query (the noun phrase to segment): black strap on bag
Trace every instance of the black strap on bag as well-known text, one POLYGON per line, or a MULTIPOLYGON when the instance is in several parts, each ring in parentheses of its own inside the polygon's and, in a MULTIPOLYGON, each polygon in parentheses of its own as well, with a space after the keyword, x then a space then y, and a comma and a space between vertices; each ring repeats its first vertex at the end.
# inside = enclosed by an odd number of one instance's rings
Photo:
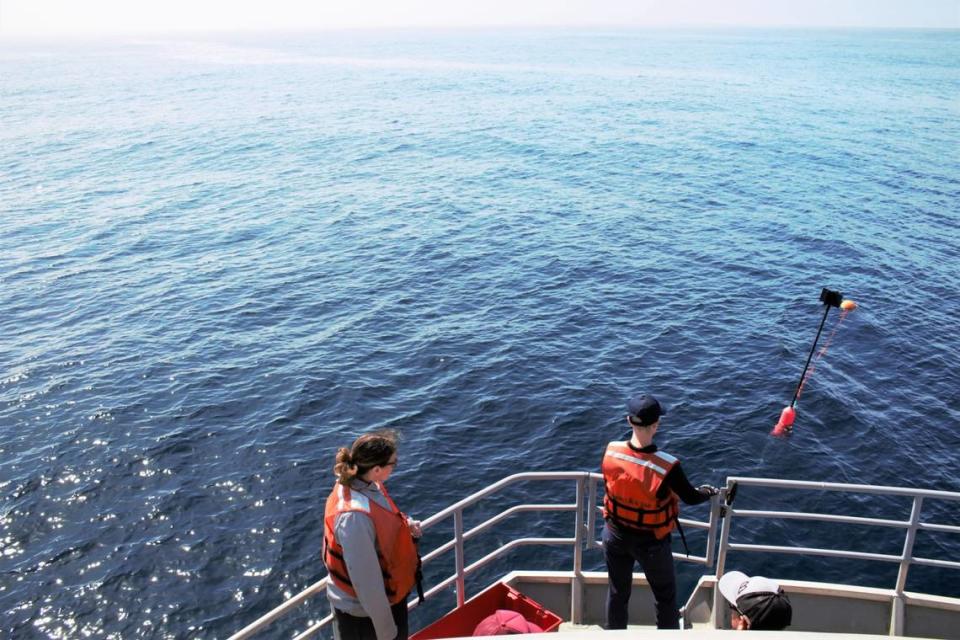
POLYGON ((423 584, 422 564, 418 553, 418 563, 415 575, 417 595, 418 595, 418 604, 422 604, 425 600, 423 584))
POLYGON ((677 529, 680 535, 682 543, 684 547, 686 555, 689 559, 690 553, 682 526, 680 522, 679 515, 675 517, 676 521, 677 529))
POLYGON ((418 604, 422 604, 425 600, 423 584, 422 559, 419 549, 419 538, 413 538, 415 548, 417 555, 417 565, 415 573, 415 580, 418 599, 418 604))

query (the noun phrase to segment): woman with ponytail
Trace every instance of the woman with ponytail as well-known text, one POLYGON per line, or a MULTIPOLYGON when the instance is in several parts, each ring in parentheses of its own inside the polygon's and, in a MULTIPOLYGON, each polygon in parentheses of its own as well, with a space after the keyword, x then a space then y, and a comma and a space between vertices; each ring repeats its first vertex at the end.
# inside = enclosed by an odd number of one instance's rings
POLYGON ((418 586, 419 564, 416 542, 420 535, 419 522, 410 519, 398 509, 386 491, 385 483, 397 465, 397 435, 394 431, 385 430, 361 435, 351 447, 338 449, 334 466, 335 484, 326 503, 324 523, 324 561, 331 580, 327 592, 335 617, 334 627, 336 640, 408 640, 407 598, 413 586, 418 586))

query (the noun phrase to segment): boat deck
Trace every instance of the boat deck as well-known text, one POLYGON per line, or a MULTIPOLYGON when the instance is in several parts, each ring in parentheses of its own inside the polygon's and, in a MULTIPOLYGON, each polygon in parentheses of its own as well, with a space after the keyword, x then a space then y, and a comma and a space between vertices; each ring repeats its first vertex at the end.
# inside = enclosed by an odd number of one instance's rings
MULTIPOLYGON (((793 622, 787 632, 793 633, 804 632, 808 638, 829 633, 871 638, 895 635, 923 638, 960 638, 960 599, 905 592, 899 595, 892 590, 827 583, 781 580, 781 584, 790 596, 793 607, 793 622), (891 634, 890 630, 895 610, 903 628, 900 634, 891 634)), ((582 572, 578 578, 571 572, 528 572, 516 571, 504 577, 503 582, 565 618, 560 631, 582 634, 602 630, 607 582, 604 572, 582 572), (580 624, 569 622, 573 610, 572 595, 576 588, 580 593, 580 624)), ((685 637, 698 637, 707 631, 723 633, 728 623, 726 602, 714 602, 716 576, 703 576, 682 609, 685 637)), ((629 629, 640 632, 655 631, 653 595, 643 575, 636 573, 629 611, 630 620, 641 623, 629 629)))
MULTIPOLYGON (((588 626, 580 628, 560 628, 565 633, 564 640, 622 640, 642 640, 668 637, 673 634, 684 640, 731 640, 730 630, 695 629, 680 631, 658 630, 654 627, 642 626, 630 626, 627 630, 617 631, 604 631, 598 636, 599 627, 588 626)), ((788 638, 794 640, 838 640, 837 633, 778 631, 750 631, 749 640, 784 640, 788 638)), ((843 634, 843 640, 890 640, 890 635, 862 634, 843 634)), ((528 634, 524 637, 530 640, 550 640, 556 637, 551 634, 528 634)))
MULTIPOLYGON (((674 632, 655 630, 653 595, 642 574, 635 574, 628 619, 638 625, 624 632, 603 631, 604 640, 613 640, 626 633, 633 639, 651 634, 683 633, 685 638, 717 638, 729 624, 728 607, 716 588, 717 577, 725 572, 728 553, 780 554, 886 563, 898 567, 896 580, 886 589, 844 584, 777 579, 792 600, 793 622, 786 632, 750 631, 751 640, 773 637, 825 638, 838 633, 857 638, 888 638, 892 636, 960 640, 960 598, 905 591, 909 568, 917 565, 949 570, 960 570, 960 559, 918 556, 913 549, 918 534, 960 534, 960 526, 954 522, 934 521, 923 512, 929 503, 960 505, 960 493, 909 488, 730 476, 719 496, 711 500, 708 521, 679 519, 685 528, 702 530, 706 537, 703 555, 673 554, 677 561, 701 565, 705 572, 680 611, 685 629, 674 632), (900 553, 864 552, 856 549, 791 546, 730 538, 742 520, 761 519, 789 522, 794 531, 803 531, 806 524, 818 522, 871 528, 875 532, 903 539, 900 553), (739 508, 733 503, 738 492, 777 490, 779 496, 789 492, 820 492, 856 496, 858 503, 875 497, 909 507, 909 516, 904 519, 902 510, 882 518, 846 513, 812 513, 739 508)), ((602 476, 595 472, 527 472, 509 476, 458 502, 423 521, 423 530, 452 525, 452 538, 423 554, 424 566, 443 556, 453 556, 454 573, 428 588, 425 599, 451 589, 461 607, 476 594, 467 594, 466 578, 494 562, 503 566, 512 550, 525 546, 560 545, 572 549, 572 568, 567 571, 514 571, 499 579, 554 614, 551 618, 564 620, 564 638, 596 636, 605 617, 607 573, 583 571, 583 553, 603 548, 600 542, 602 476), (466 542, 487 532, 507 518, 546 511, 571 513, 572 537, 549 536, 512 539, 483 556, 468 563, 466 542), (533 495, 569 496, 573 502, 503 505, 500 491, 519 483, 541 483, 533 495), (503 511, 468 529, 463 514, 483 500, 492 500, 503 511)), ((324 578, 238 631, 230 640, 245 640, 327 588, 328 578, 324 578)), ((323 630, 329 635, 332 613, 296 635, 294 640, 304 640, 323 630)))

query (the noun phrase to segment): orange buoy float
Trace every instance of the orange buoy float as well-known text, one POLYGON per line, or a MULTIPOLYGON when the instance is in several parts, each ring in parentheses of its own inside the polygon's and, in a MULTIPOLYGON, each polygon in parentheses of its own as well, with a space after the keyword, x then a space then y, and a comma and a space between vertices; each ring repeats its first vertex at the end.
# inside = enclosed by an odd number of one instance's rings
POLYGON ((771 433, 772 435, 779 436, 785 435, 790 430, 791 430, 796 416, 796 412, 793 406, 787 406, 782 411, 778 422, 773 429, 771 433))

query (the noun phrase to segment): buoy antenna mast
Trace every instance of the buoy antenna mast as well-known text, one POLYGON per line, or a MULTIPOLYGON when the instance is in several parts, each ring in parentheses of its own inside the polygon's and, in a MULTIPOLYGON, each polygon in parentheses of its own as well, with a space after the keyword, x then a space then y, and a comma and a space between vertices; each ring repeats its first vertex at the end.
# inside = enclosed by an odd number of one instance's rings
POLYGON ((828 315, 831 308, 839 308, 843 300, 842 292, 831 290, 823 287, 820 296, 820 300, 824 305, 824 312, 816 335, 812 345, 797 387, 790 405, 794 408, 805 381, 807 372, 809 367, 828 315))
MULTIPOLYGON (((795 419, 797 402, 804 385, 808 378, 808 372, 828 315, 831 308, 837 308, 841 310, 840 323, 849 311, 856 309, 857 305, 851 300, 844 300, 841 292, 823 288, 820 295, 820 300, 824 305, 824 312, 798 384, 792 400, 783 410, 779 420, 772 432, 773 435, 783 435, 791 429, 795 419)), ((818 356, 818 360, 826 351, 839 325, 839 322, 818 356)))

